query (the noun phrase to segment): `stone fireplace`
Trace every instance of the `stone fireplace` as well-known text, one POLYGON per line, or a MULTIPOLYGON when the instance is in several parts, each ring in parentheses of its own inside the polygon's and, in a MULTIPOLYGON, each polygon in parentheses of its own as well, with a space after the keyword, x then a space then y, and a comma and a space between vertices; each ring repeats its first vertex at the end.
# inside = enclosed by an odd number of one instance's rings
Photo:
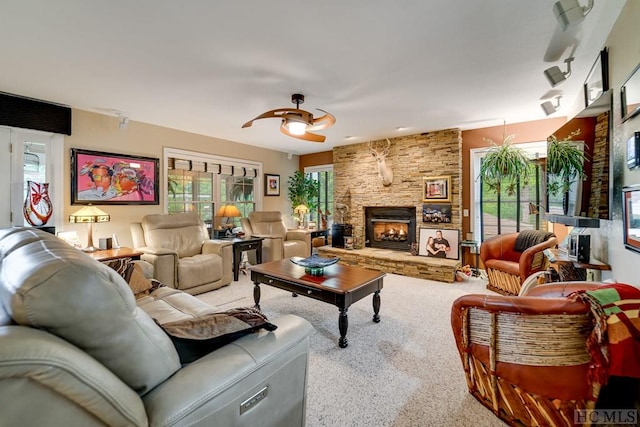
POLYGON ((365 246, 375 248, 380 248, 404 251, 410 251, 411 243, 416 241, 416 206, 405 207, 385 206, 377 207, 365 207, 365 246))

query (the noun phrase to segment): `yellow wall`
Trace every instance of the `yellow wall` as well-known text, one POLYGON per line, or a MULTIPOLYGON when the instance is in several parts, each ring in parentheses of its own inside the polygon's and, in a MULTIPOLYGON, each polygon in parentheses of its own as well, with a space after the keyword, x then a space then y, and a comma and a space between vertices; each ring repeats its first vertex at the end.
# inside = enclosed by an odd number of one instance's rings
MULTIPOLYGON (((263 166, 263 173, 279 174, 281 178, 280 197, 264 197, 262 210, 278 210, 288 214, 290 210, 286 187, 287 177, 292 175, 298 165, 298 159, 287 160, 287 153, 266 149, 143 123, 130 121, 126 129, 118 129, 118 118, 74 109, 72 119, 72 136, 65 136, 65 153, 69 153, 70 148, 79 148, 131 155, 160 158, 160 177, 161 183, 165 178, 163 159, 163 148, 168 147, 261 162, 263 166)), ((141 220, 144 215, 154 213, 163 213, 165 200, 161 190, 160 205, 105 205, 99 207, 111 216, 111 222, 94 226, 94 243, 101 237, 109 237, 116 232, 120 245, 131 246, 129 223, 141 220)), ((64 192, 64 219, 80 208, 70 205, 70 174, 65 173, 64 192)), ((64 222, 63 230, 77 230, 82 242, 86 237, 86 226, 81 224, 72 224, 64 222)), ((63 167, 65 171, 70 171, 70 156, 66 155, 63 167)))

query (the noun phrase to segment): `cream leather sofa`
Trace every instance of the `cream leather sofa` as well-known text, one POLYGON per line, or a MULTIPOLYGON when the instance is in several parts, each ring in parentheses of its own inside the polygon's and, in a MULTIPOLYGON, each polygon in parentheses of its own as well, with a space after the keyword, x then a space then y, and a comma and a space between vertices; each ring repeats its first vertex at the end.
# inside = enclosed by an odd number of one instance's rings
POLYGON ((306 320, 292 315, 269 320, 279 327, 271 332, 260 330, 218 349, 193 363, 182 366, 172 342, 151 316, 161 323, 207 312, 213 308, 190 295, 171 288, 160 288, 136 302, 131 289, 119 274, 54 236, 32 228, 0 229, 0 426, 304 426, 310 325, 306 320))
MULTIPOLYGON (((295 256, 304 257, 308 257, 311 252, 311 239, 309 234, 303 230, 287 230, 281 213, 277 211, 255 211, 249 213, 249 218, 241 218, 241 225, 244 233, 248 236, 255 236, 264 238, 262 245, 262 261, 266 262, 278 260, 295 256)), ((248 253, 250 264, 256 264, 254 251, 248 253)))
POLYGON ((139 222, 130 224, 134 249, 144 252, 140 259, 153 264, 153 277, 166 285, 192 294, 196 294, 216 289, 231 283, 233 276, 233 250, 231 241, 210 240, 205 225, 195 213, 182 213, 173 215, 157 214, 147 215, 139 222))

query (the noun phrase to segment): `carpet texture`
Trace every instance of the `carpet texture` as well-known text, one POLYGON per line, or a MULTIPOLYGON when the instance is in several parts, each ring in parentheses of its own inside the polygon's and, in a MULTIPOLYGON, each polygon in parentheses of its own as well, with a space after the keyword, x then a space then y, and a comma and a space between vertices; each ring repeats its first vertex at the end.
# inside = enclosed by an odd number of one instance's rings
MULTIPOLYGON (((307 398, 307 426, 372 426, 376 427, 389 426, 497 426, 506 425, 468 393, 462 365, 456 349, 450 323, 450 311, 453 300, 462 295, 471 293, 494 294, 485 288, 486 282, 477 278, 451 284, 387 274, 381 294, 380 323, 373 323, 372 297, 368 296, 349 307, 348 348, 340 349, 337 344, 338 336, 338 307, 300 296, 295 298, 288 292, 261 284, 261 309, 270 320, 290 312, 306 319, 316 328, 310 339, 310 357, 307 398)), ((241 275, 240 280, 220 289, 199 295, 200 299, 224 309, 253 305, 253 285, 248 276, 241 275)))

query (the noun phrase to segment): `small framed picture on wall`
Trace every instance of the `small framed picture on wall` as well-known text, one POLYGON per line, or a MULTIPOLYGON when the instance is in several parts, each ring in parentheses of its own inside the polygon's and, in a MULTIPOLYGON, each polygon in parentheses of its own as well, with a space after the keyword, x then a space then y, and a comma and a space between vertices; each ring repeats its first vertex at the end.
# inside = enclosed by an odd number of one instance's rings
POLYGON ((265 196, 280 196, 280 175, 272 174, 265 174, 265 196))
POLYGON ((435 177, 427 177, 423 178, 423 202, 431 203, 438 202, 451 202, 451 176, 437 176, 435 177))

